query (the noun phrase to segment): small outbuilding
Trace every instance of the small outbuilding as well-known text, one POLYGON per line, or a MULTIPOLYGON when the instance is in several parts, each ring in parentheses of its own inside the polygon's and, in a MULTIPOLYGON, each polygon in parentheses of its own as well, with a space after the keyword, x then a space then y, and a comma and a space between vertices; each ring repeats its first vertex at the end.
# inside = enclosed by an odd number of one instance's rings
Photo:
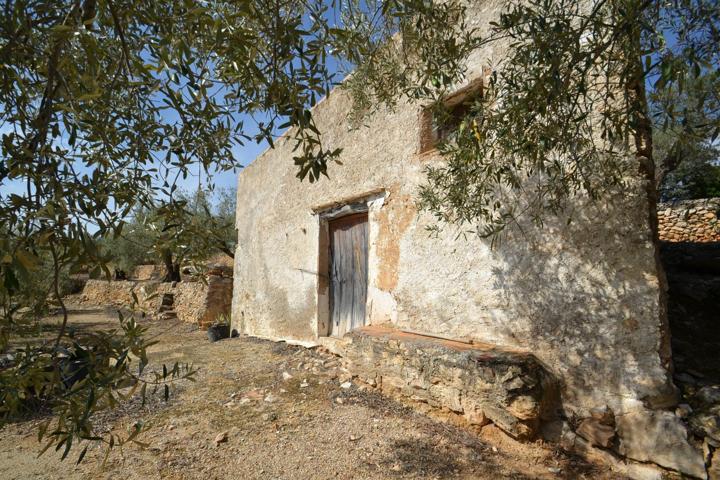
MULTIPOLYGON (((329 178, 312 183, 298 181, 293 160, 293 140, 286 135, 241 172, 238 182, 237 211, 238 248, 235 255, 232 324, 240 333, 277 340, 325 345, 342 354, 365 382, 424 405, 456 413, 477 427, 491 420, 519 439, 539 435, 546 425, 560 425, 555 437, 569 448, 596 445, 613 452, 608 458, 624 457, 700 477, 706 475, 703 454, 673 410, 678 397, 673 382, 662 268, 659 264, 654 202, 647 196, 649 179, 638 173, 630 187, 596 203, 578 197, 571 207, 573 222, 563 218, 550 219, 542 228, 531 225, 507 233, 498 245, 448 227, 435 237, 426 230, 436 220, 429 214, 418 211, 416 203, 426 166, 443 161, 435 148, 430 112, 422 105, 402 103, 395 109, 375 113, 362 128, 349 128, 350 95, 338 87, 312 111, 328 147, 342 148, 342 164, 329 167, 329 178)), ((488 61, 503 53, 496 47, 475 52, 468 65, 468 83, 459 86, 452 102, 481 93, 488 61)), ((489 1, 474 6, 474 26, 484 30, 504 3, 489 1)))

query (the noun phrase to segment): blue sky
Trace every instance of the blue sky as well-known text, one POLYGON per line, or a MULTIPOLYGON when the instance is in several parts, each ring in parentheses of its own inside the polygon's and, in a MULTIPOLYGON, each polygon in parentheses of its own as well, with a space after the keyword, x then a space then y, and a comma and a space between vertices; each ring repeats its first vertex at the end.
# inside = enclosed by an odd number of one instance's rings
MULTIPOLYGON (((253 142, 249 142, 243 146, 235 146, 233 149, 233 154, 236 160, 243 165, 248 165, 261 153, 267 148, 267 144, 264 142, 260 144, 253 142)), ((217 172, 212 173, 212 180, 216 189, 227 188, 234 190, 236 189, 238 175, 240 170, 235 171, 217 172)), ((24 193, 25 187, 24 181, 19 180, 5 181, 0 186, 0 196, 4 197, 14 193, 19 194, 24 193)), ((192 193, 197 188, 198 182, 197 173, 189 175, 186 179, 179 178, 177 183, 179 188, 192 193)), ((207 183, 207 178, 203 171, 203 177, 201 180, 204 187, 207 183)), ((80 171, 87 171, 86 167, 81 167, 80 171)))

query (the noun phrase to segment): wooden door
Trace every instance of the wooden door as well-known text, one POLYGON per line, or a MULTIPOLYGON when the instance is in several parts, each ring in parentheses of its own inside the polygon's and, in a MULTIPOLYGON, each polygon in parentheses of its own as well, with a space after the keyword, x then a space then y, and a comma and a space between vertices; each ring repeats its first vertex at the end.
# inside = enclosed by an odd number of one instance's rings
POLYGON ((330 334, 339 337, 343 336, 346 332, 364 325, 367 294, 368 236, 367 213, 360 213, 339 218, 329 223, 330 245, 330 334))

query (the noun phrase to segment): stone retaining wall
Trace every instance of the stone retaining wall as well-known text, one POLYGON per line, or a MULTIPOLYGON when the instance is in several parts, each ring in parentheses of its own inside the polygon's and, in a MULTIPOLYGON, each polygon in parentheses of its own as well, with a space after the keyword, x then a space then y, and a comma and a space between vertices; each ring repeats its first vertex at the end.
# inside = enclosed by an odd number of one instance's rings
POLYGON ((119 307, 131 305, 133 302, 132 293, 138 283, 133 281, 111 281, 92 279, 88 279, 81 294, 80 293, 77 299, 79 303, 88 305, 111 306, 119 307))
POLYGON ((201 281, 172 283, 164 283, 156 281, 122 281, 88 280, 82 293, 74 299, 80 304, 89 305, 124 307, 133 305, 133 291, 138 301, 137 308, 151 315, 157 314, 159 309, 163 294, 172 294, 174 298, 173 309, 180 320, 191 323, 197 323, 201 328, 206 328, 218 319, 222 315, 229 315, 232 297, 232 278, 231 273, 228 278, 221 275, 209 275, 206 283, 201 281))
POLYGON ((720 242, 720 224, 718 220, 718 214, 720 210, 720 198, 692 200, 658 204, 658 210, 659 234, 660 240, 674 242, 720 242))
POLYGON ((142 281, 153 280, 157 280, 161 278, 163 273, 163 268, 157 265, 147 264, 149 265, 139 265, 133 270, 132 277, 133 280, 142 281))
POLYGON ((676 412, 664 410, 625 412, 618 414, 606 406, 590 410, 588 417, 574 417, 571 423, 559 413, 560 399, 557 382, 533 354, 479 343, 468 343, 407 332, 384 326, 366 326, 348 333, 337 347, 344 365, 357 379, 419 410, 475 428, 492 423, 518 440, 530 440, 541 435, 544 439, 558 443, 566 450, 605 462, 619 473, 636 479, 665 478, 662 470, 647 463, 651 462, 667 469, 685 472, 693 477, 706 478, 703 456, 697 454, 697 442, 676 412))
POLYGON ((200 318, 199 323, 202 328, 206 328, 219 319, 220 316, 226 316, 229 322, 232 300, 233 283, 232 272, 229 277, 216 275, 209 275, 206 290, 206 294, 203 299, 203 312, 200 318))
POLYGON ((343 361, 348 369, 362 381, 402 400, 430 410, 455 414, 471 425, 482 426, 491 422, 517 439, 533 439, 538 433, 542 415, 549 405, 552 394, 552 381, 535 357, 526 353, 498 349, 490 346, 471 344, 422 336, 379 326, 369 326, 351 332, 345 337, 351 340, 343 349, 343 361))
POLYGON ((151 314, 158 312, 162 300, 163 294, 172 294, 174 297, 174 310, 180 320, 185 322, 202 324, 200 320, 204 316, 206 309, 206 299, 208 295, 208 285, 202 282, 197 281, 195 282, 180 282, 175 284, 166 282, 139 282, 137 287, 136 292, 141 303, 141 308, 151 314))

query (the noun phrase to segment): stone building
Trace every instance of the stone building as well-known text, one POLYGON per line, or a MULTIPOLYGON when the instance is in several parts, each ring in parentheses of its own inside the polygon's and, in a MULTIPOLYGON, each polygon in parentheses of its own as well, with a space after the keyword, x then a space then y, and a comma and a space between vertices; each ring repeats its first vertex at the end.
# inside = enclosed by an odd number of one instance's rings
MULTIPOLYGON (((544 434, 577 451, 600 445, 597 452, 632 476, 646 467, 632 461, 649 462, 699 478, 707 475, 702 451, 674 411, 677 396, 671 374, 671 361, 664 300, 664 277, 658 262, 653 204, 648 200, 645 177, 631 179, 631 187, 597 204, 577 198, 570 224, 564 218, 550 219, 542 229, 528 225, 521 231, 510 231, 494 249, 487 240, 463 236, 449 227, 436 237, 426 231, 434 218, 416 209, 417 190, 425 180, 424 167, 441 160, 430 139, 428 112, 423 105, 402 103, 394 110, 375 113, 363 128, 351 129, 346 122, 352 104, 347 92, 337 88, 313 110, 326 145, 343 148, 342 165, 329 167, 330 178, 312 184, 297 180, 291 141, 286 135, 239 174, 237 201, 238 250, 235 256, 232 324, 240 333, 309 345, 322 344, 343 355, 360 379, 425 408, 452 412, 476 427, 491 421, 519 439, 544 434)), ((456 100, 481 92, 484 68, 502 56, 504 47, 496 44, 476 52, 469 61, 468 84, 458 86, 456 100)), ((483 31, 504 5, 499 0, 474 3, 474 26, 483 31)))

